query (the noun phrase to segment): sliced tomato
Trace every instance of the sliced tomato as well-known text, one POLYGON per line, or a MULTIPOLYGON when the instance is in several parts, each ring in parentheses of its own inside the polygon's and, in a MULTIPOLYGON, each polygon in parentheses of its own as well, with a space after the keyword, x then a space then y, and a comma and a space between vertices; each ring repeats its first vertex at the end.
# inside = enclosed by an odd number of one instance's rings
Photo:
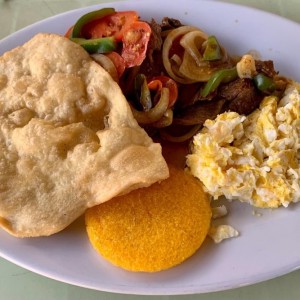
POLYGON ((169 108, 173 106, 175 103, 178 97, 178 87, 176 82, 172 79, 166 76, 162 76, 164 75, 160 76, 157 76, 151 79, 148 83, 148 88, 153 91, 161 91, 162 88, 165 87, 169 89, 169 108))
POLYGON ((95 21, 90 22, 84 26, 82 32, 84 37, 88 39, 93 38, 91 39, 97 38, 114 36, 117 41, 121 41, 124 34, 128 29, 132 23, 138 20, 138 15, 136 11, 123 11, 121 12, 117 12, 104 17, 98 20, 93 20, 95 21))
POLYGON ((118 53, 113 51, 113 52, 105 54, 108 58, 109 57, 114 64, 116 68, 118 75, 119 79, 121 77, 125 70, 125 64, 124 60, 118 53))
POLYGON ((147 22, 137 21, 132 23, 130 27, 124 34, 122 40, 123 46, 121 55, 124 59, 126 68, 127 67, 139 66, 145 60, 148 43, 150 39, 151 32, 151 28, 147 22))
POLYGON ((64 36, 67 38, 70 38, 71 36, 72 31, 74 26, 71 26, 67 31, 64 36))

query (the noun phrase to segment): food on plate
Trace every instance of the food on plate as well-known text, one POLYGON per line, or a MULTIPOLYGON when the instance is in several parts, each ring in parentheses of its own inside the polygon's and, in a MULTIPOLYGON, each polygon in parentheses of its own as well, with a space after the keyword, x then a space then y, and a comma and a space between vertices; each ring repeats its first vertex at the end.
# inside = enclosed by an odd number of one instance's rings
POLYGON ((193 135, 199 131, 206 119, 213 119, 222 112, 229 110, 244 114, 248 114, 257 108, 264 97, 271 94, 282 95, 286 85, 286 79, 279 76, 272 61, 264 61, 256 59, 249 54, 239 57, 232 57, 221 44, 216 36, 210 35, 197 27, 183 24, 178 20, 166 17, 159 24, 153 19, 149 22, 140 19, 136 11, 116 11, 112 8, 106 8, 90 12, 78 19, 65 35, 70 39, 82 45, 104 67, 119 84, 132 109, 134 116, 138 122, 151 136, 174 142, 181 142, 191 139, 193 135))
POLYGON ((151 29, 148 23, 140 21, 136 11, 125 11, 117 12, 112 8, 104 8, 99 10, 90 12, 80 17, 74 25, 70 28, 66 34, 71 40, 81 45, 90 53, 108 53, 118 49, 118 43, 123 43, 120 52, 125 67, 133 67, 141 64, 145 58, 148 44, 150 39, 151 29))
POLYGON ((230 225, 224 225, 225 224, 216 226, 212 225, 209 230, 208 234, 211 239, 216 243, 219 243, 226 239, 233 238, 239 236, 239 232, 234 228, 230 225))
POLYGON ((300 196, 300 173, 299 169, 300 163, 298 152, 300 135, 299 131, 300 121, 300 89, 298 83, 289 84, 281 100, 274 96, 265 97, 257 110, 247 116, 229 111, 219 115, 215 120, 207 120, 202 131, 195 136, 193 140, 192 152, 187 158, 187 163, 192 173, 202 181, 206 190, 216 199, 223 195, 228 199, 237 199, 243 202, 247 202, 256 207, 269 208, 286 207, 293 202, 299 202, 300 196))
MULTIPOLYGON (((299 201, 299 162, 297 158, 299 87, 277 73, 272 60, 262 61, 248 54, 238 57, 231 56, 221 44, 219 38, 193 26, 183 24, 178 20, 165 17, 160 23, 141 20, 136 11, 117 11, 113 8, 104 8, 84 14, 70 27, 64 37, 53 34, 39 34, 23 45, 4 54, 0 59, 0 145, 2 150, 0 154, 0 226, 13 235, 19 237, 47 236, 60 231, 85 212, 87 230, 91 243, 109 261, 128 270, 153 272, 169 268, 188 258, 200 247, 208 234, 217 242, 239 234, 231 225, 211 226, 212 210, 210 206, 210 194, 216 199, 223 195, 230 199, 238 199, 258 207, 276 207, 299 201), (192 153, 188 155, 190 139, 194 139, 192 153), (177 148, 168 142, 182 143, 177 148)), ((225 209, 219 209, 218 214, 225 214, 225 209)))
POLYGON ((88 53, 80 46, 64 37, 53 34, 38 34, 22 46, 5 53, 0 58, 0 101, 1 105, 0 124, 0 181, 1 185, 0 198, 0 224, 8 232, 18 237, 30 237, 53 234, 65 228, 88 208, 140 187, 145 187, 168 177, 168 167, 161 153, 161 146, 153 141, 137 123, 132 114, 130 108, 119 87, 106 71, 91 59, 88 53))
POLYGON ((221 217, 226 216, 228 212, 226 207, 225 205, 221 205, 221 206, 212 207, 212 217, 213 219, 217 219, 221 217))
POLYGON ((169 164, 170 177, 162 182, 153 184, 149 187, 135 190, 126 195, 117 197, 112 200, 94 207, 87 210, 85 216, 87 232, 92 245, 103 257, 115 265, 131 271, 153 272, 167 269, 179 264, 196 252, 206 238, 210 226, 211 212, 209 197, 203 190, 200 182, 190 174, 179 167, 181 158, 173 164, 169 164))
MULTIPOLYGON (((224 205, 220 205, 218 206, 212 206, 212 220, 209 232, 208 231, 208 235, 215 243, 219 243, 224 240, 232 238, 237 237, 239 236, 239 232, 233 227, 231 225, 225 224, 219 224, 219 222, 214 221, 223 217, 227 215, 228 211, 227 212, 227 207, 224 205)), ((216 203, 211 203, 212 205, 216 203)))

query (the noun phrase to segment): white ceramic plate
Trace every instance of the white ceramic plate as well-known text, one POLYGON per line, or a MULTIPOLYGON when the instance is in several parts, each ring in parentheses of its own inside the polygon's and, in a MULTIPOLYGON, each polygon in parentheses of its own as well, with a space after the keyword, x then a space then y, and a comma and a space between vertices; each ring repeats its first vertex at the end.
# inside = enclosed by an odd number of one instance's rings
MULTIPOLYGON (((229 223, 240 231, 240 237, 226 241, 218 245, 213 244, 210 240, 192 257, 179 266, 166 271, 150 274, 127 272, 113 266, 101 258, 92 248, 88 241, 84 226, 83 219, 79 220, 62 232, 51 237, 28 239, 17 239, 0 230, 0 255, 6 259, 35 272, 57 280, 80 286, 106 291, 135 294, 182 294, 218 291, 247 285, 272 278, 300 268, 300 240, 298 232, 300 225, 300 205, 292 205, 288 208, 271 211, 263 211, 261 217, 253 215, 253 208, 239 203, 232 203, 229 207, 230 213, 227 219, 222 220, 222 223, 229 223)), ((215 34, 230 54, 241 54, 254 49, 260 53, 263 59, 273 59, 279 72, 300 81, 300 67, 296 65, 300 46, 300 39, 294 37, 300 35, 300 25, 274 15, 244 7, 222 3, 191 0, 180 1, 166 0, 143 0, 103 4, 73 11, 50 18, 19 31, 6 38, 0 42, 0 54, 26 41, 38 32, 53 32, 63 34, 82 14, 100 7, 112 6, 119 10, 137 10, 142 18, 150 20, 153 16, 158 22, 165 16, 179 18, 184 23, 198 26, 210 34, 215 34)))

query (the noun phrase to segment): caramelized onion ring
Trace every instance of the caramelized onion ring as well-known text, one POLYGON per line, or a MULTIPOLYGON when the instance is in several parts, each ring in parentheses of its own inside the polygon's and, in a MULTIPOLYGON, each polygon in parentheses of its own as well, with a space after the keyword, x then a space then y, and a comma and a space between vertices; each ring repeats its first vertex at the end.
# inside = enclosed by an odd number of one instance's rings
POLYGON ((198 82, 206 82, 215 71, 232 66, 231 58, 227 54, 225 49, 221 47, 222 58, 213 62, 203 60, 201 50, 208 39, 208 35, 196 27, 188 26, 183 26, 172 30, 167 36, 164 42, 162 55, 164 67, 171 78, 180 83, 187 84, 198 82), (170 53, 169 53, 176 38, 180 38, 179 44, 184 48, 183 57, 180 57, 174 53, 170 58, 170 53))
POLYGON ((90 56, 98 63, 110 74, 114 81, 118 82, 119 80, 118 73, 114 64, 111 60, 111 59, 106 56, 106 55, 97 53, 99 54, 94 54, 90 56))
POLYGON ((175 74, 174 70, 173 69, 172 63, 169 56, 169 53, 175 39, 180 36, 192 31, 196 30, 200 30, 196 27, 190 26, 182 26, 172 30, 167 36, 163 44, 162 55, 164 67, 171 78, 180 83, 186 84, 193 83, 194 81, 184 77, 179 74, 175 74))
POLYGON ((203 61, 203 59, 202 55, 199 50, 200 49, 202 48, 202 44, 207 40, 208 36, 207 34, 202 31, 198 29, 187 33, 182 37, 180 41, 180 45, 184 48, 186 53, 187 53, 192 57, 196 64, 196 65, 200 67, 204 65, 206 66, 210 63, 203 61))
POLYGON ((158 102, 153 108, 148 111, 140 111, 136 110, 131 104, 131 109, 134 117, 140 125, 141 124, 150 124, 159 121, 163 116, 167 110, 168 109, 169 101, 169 89, 167 88, 162 88, 161 90, 161 94, 160 98, 158 102))
POLYGON ((201 65, 196 64, 194 57, 191 56, 189 52, 185 51, 183 59, 179 69, 180 74, 196 82, 204 82, 208 81, 212 74, 220 69, 227 68, 231 66, 232 65, 229 58, 228 57, 226 52, 223 47, 221 47, 222 57, 223 58, 219 61, 215 61, 217 62, 210 63, 206 61, 202 61, 201 65))
POLYGON ((152 124, 151 125, 156 128, 161 128, 166 127, 171 125, 173 121, 173 110, 169 108, 169 110, 168 108, 164 114, 161 119, 156 122, 155 122, 152 124))

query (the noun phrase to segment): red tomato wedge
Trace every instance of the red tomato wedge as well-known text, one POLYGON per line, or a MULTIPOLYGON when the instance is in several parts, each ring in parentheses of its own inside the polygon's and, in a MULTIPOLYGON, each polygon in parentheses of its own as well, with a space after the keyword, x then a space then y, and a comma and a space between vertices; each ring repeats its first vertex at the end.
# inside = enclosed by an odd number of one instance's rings
POLYGON ((64 36, 67 38, 70 38, 71 36, 72 31, 74 26, 71 26, 67 31, 64 36))
POLYGON ((178 97, 178 87, 176 82, 172 79, 166 76, 157 76, 153 78, 148 83, 148 88, 151 90, 155 91, 159 91, 163 88, 161 87, 165 87, 169 89, 169 108, 173 106, 175 103, 178 97))
POLYGON ((147 22, 137 21, 132 23, 130 27, 124 34, 123 39, 122 37, 123 46, 121 55, 124 59, 126 68, 141 65, 141 64, 145 58, 148 44, 151 34, 151 28, 147 22))
POLYGON ((138 16, 137 12, 133 11, 123 11, 121 12, 117 12, 106 16, 100 19, 92 21, 85 25, 84 26, 82 31, 84 38, 91 39, 105 37, 109 37, 113 36, 117 41, 121 41, 125 32, 126 32, 133 22, 138 21, 138 16))
POLYGON ((113 51, 113 52, 105 54, 108 58, 109 57, 114 64, 116 68, 118 75, 119 79, 121 77, 125 70, 125 64, 124 60, 118 53, 113 51))

